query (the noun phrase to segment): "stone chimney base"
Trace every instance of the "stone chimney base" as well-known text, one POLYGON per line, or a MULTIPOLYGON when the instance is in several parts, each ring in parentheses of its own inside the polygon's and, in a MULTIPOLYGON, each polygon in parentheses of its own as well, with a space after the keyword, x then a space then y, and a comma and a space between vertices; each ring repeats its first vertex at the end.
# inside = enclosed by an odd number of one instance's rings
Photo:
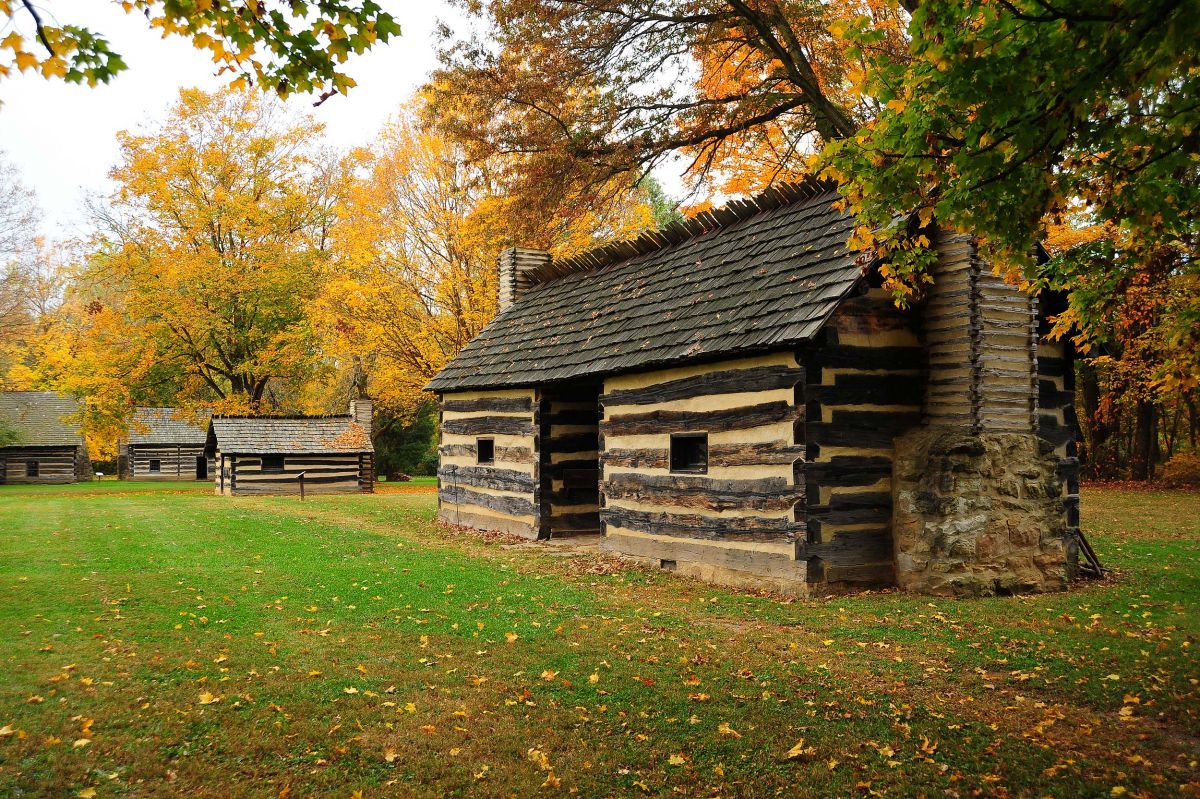
POLYGON ((980 596, 1065 590, 1078 551, 1067 532, 1056 455, 1042 452, 1037 437, 1026 433, 966 433, 961 429, 933 426, 916 429, 896 440, 893 487, 893 523, 897 584, 906 591, 947 596, 980 596))

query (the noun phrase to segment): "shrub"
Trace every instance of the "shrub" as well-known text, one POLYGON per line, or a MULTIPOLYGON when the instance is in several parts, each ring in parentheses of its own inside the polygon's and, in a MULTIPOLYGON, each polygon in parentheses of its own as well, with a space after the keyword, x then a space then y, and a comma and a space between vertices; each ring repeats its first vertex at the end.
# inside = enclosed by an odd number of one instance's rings
POLYGON ((1172 487, 1200 487, 1200 455, 1193 453, 1181 453, 1174 456, 1165 463, 1161 470, 1161 481, 1165 484, 1172 487))

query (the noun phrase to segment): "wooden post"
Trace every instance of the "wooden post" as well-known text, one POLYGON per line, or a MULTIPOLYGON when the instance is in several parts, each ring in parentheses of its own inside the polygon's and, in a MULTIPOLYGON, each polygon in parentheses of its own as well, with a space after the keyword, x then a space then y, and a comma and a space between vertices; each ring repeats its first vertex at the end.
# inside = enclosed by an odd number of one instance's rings
POLYGON ((299 484, 300 494, 300 500, 304 502, 305 496, 304 479, 306 472, 302 471, 297 475, 299 484))

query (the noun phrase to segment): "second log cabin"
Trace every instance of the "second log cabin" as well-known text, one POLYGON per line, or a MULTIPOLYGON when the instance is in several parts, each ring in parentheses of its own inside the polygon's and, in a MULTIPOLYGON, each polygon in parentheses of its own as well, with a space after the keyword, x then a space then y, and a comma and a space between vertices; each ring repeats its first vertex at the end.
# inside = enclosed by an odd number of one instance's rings
POLYGON ((256 417, 214 416, 210 421, 205 452, 216 464, 215 493, 224 495, 267 494, 300 494, 302 486, 305 493, 370 493, 374 491, 374 450, 372 442, 372 401, 366 398, 351 400, 349 414, 328 416, 260 416, 256 417))
POLYGON ((119 445, 118 462, 119 478, 129 480, 187 480, 204 481, 213 479, 213 459, 204 453, 207 436, 207 419, 198 423, 185 417, 176 407, 136 407, 130 420, 127 440, 119 445))
POLYGON ((811 588, 891 585, 938 594, 989 594, 1063 588, 1076 553, 1068 525, 1077 525, 1069 345, 1044 339, 1048 304, 995 276, 970 238, 928 229, 939 255, 934 288, 917 306, 901 311, 883 288, 878 262, 849 247, 855 221, 840 208, 834 186, 813 182, 773 189, 762 196, 558 263, 543 251, 510 248, 499 257, 499 315, 426 387, 441 396, 439 515, 445 522, 539 538, 600 532, 602 549, 716 582, 802 594, 811 588))

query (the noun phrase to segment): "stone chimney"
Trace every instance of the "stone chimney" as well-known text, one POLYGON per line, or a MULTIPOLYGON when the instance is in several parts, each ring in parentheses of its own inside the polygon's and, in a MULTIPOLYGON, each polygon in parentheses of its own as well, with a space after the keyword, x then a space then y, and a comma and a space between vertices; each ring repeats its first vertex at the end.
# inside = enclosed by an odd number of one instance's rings
POLYGON ((937 245, 939 260, 933 275, 935 282, 923 312, 928 370, 924 425, 896 439, 893 478, 893 536, 898 586, 909 591, 947 595, 988 595, 1065 589, 1074 544, 1067 531, 1057 457, 1042 448, 1037 433, 1037 298, 993 275, 969 237, 941 233, 937 245))
POLYGON ((499 286, 498 311, 502 312, 512 304, 530 288, 535 284, 529 273, 550 263, 551 255, 546 251, 516 247, 503 250, 498 257, 499 286))
POLYGON ((371 399, 365 396, 361 396, 350 400, 349 407, 349 414, 353 420, 362 426, 367 433, 368 437, 371 437, 373 433, 373 404, 371 399))

